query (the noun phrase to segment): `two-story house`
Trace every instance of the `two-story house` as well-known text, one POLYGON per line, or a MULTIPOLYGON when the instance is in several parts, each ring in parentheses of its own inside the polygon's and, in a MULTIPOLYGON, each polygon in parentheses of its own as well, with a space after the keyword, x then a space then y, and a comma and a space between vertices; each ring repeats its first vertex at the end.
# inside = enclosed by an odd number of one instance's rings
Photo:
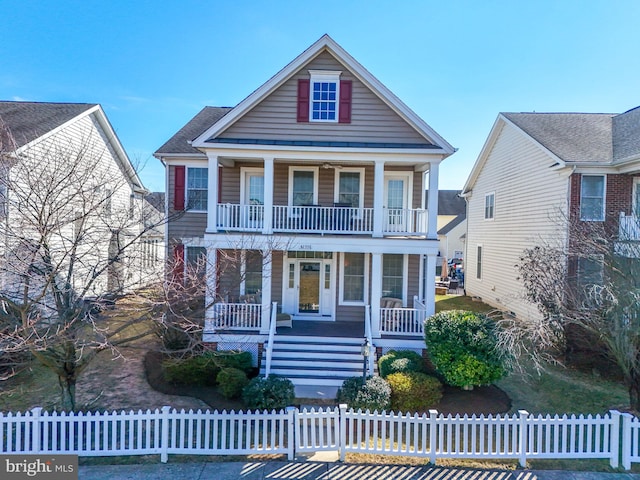
MULTIPOLYGON (((515 267, 525 249, 548 243, 560 246, 569 245, 573 238, 571 225, 596 222, 618 236, 620 253, 624 255, 624 242, 640 240, 637 216, 640 198, 640 107, 621 114, 557 113, 500 113, 463 189, 468 207, 467 252, 465 258, 465 284, 468 295, 481 297, 484 302, 523 318, 539 316, 535 305, 527 302, 515 267)), ((576 278, 577 285, 590 283, 602 265, 586 256, 567 266, 567 273, 576 278)))
MULTIPOLYGON (((148 193, 100 105, 96 104, 0 101, 0 284, 4 294, 15 288, 22 294, 26 291, 27 273, 35 271, 26 260, 25 249, 41 249, 45 246, 54 266, 50 277, 43 273, 42 291, 34 292, 33 297, 48 296, 45 292, 53 281, 71 284, 79 297, 98 297, 107 293, 118 294, 140 286, 149 280, 148 269, 141 264, 137 239, 146 232, 139 214, 143 209, 143 196, 148 193), (132 242, 132 247, 124 250, 124 246, 132 242)), ((29 289, 35 291, 35 278, 29 278, 29 289)), ((156 280, 160 272, 155 266, 156 280)))
POLYGON ((290 377, 296 384, 340 384, 343 378, 362 372, 361 347, 364 339, 380 349, 402 346, 422 350, 422 319, 434 311, 434 278, 438 250, 437 229, 438 166, 454 149, 329 36, 325 35, 233 108, 206 107, 154 153, 166 166, 167 206, 170 219, 167 228, 168 254, 185 266, 201 255, 207 255, 207 298, 216 304, 206 311, 204 338, 219 349, 242 348, 253 352, 271 372, 290 377), (422 208, 427 185, 430 194, 428 211, 422 208), (239 261, 236 269, 229 268, 230 258, 239 261))

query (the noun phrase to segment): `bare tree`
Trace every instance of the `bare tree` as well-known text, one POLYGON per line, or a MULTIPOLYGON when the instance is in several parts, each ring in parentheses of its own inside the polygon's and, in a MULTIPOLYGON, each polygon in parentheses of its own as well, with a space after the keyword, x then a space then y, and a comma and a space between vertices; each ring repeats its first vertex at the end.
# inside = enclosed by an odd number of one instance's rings
POLYGON ((576 349, 587 349, 593 354, 602 353, 619 367, 629 394, 631 409, 640 412, 640 243, 631 241, 623 242, 618 237, 617 222, 580 222, 575 215, 568 220, 570 233, 568 245, 556 245, 549 241, 524 251, 517 267, 524 285, 527 299, 538 307, 541 317, 523 320, 508 318, 501 320, 503 328, 502 345, 522 358, 523 354, 541 367, 544 361, 556 361, 564 354, 576 349))
POLYGON ((149 317, 151 311, 135 306, 128 315, 120 311, 116 317, 104 314, 117 297, 138 287, 145 281, 140 275, 139 241, 152 226, 140 223, 140 209, 107 144, 94 135, 62 132, 26 148, 17 149, 8 128, 0 123, 0 280, 0 351, 4 359, 22 357, 26 352, 57 375, 61 389, 61 404, 64 409, 75 409, 75 387, 78 377, 100 351, 109 350, 118 355, 118 347, 150 334, 148 329, 140 328, 141 320, 149 317))

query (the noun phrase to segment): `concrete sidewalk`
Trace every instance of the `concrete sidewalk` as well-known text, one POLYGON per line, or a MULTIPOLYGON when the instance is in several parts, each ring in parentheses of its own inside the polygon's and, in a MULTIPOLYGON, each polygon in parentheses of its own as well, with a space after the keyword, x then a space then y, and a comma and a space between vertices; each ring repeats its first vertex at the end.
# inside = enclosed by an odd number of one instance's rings
POLYGON ((233 462, 156 464, 79 466, 79 480, 260 480, 264 479, 275 480, 386 480, 390 479, 405 480, 583 480, 640 480, 640 474, 526 470, 507 471, 503 470, 486 470, 438 467, 434 466, 374 465, 353 464, 326 462, 277 462, 233 462))

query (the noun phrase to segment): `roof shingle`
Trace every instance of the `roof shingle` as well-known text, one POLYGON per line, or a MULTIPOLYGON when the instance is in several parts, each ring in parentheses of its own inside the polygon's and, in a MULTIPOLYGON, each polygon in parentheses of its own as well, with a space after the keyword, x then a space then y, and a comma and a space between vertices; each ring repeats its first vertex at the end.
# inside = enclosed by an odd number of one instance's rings
POLYGON ((231 107, 214 107, 206 106, 173 136, 155 152, 155 155, 172 154, 183 154, 202 153, 201 151, 191 146, 189 142, 197 137, 204 132, 232 109, 231 107))

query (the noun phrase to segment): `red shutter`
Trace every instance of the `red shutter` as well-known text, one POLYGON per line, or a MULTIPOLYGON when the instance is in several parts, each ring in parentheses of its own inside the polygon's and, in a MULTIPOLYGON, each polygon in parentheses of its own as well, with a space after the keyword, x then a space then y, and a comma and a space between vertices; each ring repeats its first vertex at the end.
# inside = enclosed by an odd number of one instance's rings
POLYGON ((184 244, 175 244, 173 250, 173 280, 182 283, 184 276, 184 244))
POLYGON ((184 210, 185 204, 185 166, 176 166, 175 169, 174 194, 174 210, 179 211, 184 210))
POLYGON ((339 123, 350 123, 351 121, 352 88, 352 80, 340 80, 339 119, 339 123))
POLYGON ((297 114, 297 122, 309 122, 310 89, 310 79, 299 79, 298 82, 297 114))

